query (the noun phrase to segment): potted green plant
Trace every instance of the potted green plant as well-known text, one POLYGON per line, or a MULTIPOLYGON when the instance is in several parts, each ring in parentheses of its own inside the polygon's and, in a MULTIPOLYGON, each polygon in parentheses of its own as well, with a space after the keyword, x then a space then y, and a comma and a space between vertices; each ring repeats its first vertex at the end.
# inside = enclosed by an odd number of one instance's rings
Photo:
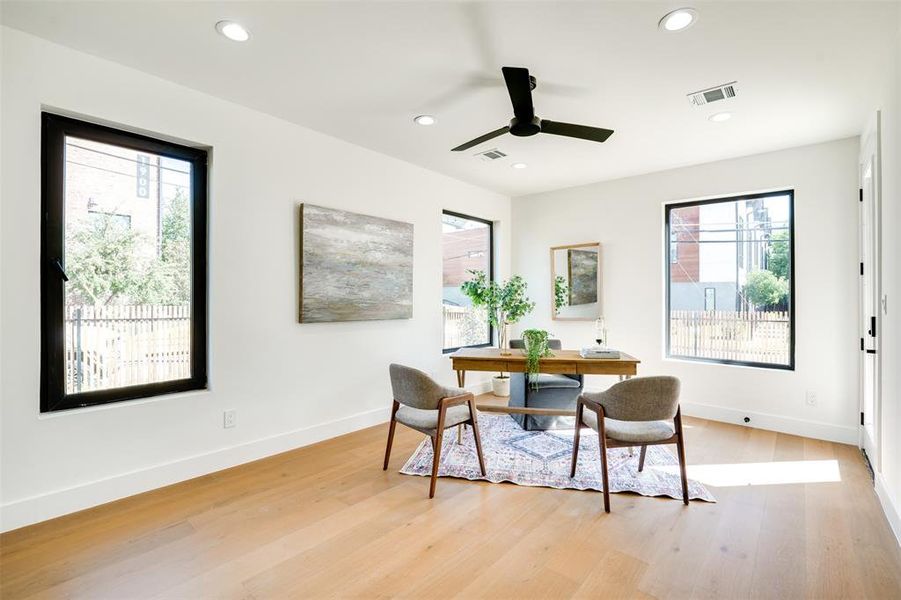
POLYGON ((549 338, 549 334, 546 330, 538 329, 530 329, 523 331, 522 336, 524 343, 527 362, 526 370, 529 381, 533 387, 537 386, 537 378, 539 371, 540 359, 547 357, 552 356, 548 343, 549 338))
MULTIPOLYGON (((489 280, 484 271, 470 270, 471 279, 463 283, 461 290, 472 302, 475 307, 484 307, 487 311, 489 321, 497 333, 497 344, 502 354, 510 354, 507 348, 507 334, 508 326, 516 323, 524 316, 534 309, 535 303, 526 296, 527 285, 521 276, 516 275, 502 283, 489 280)), ((494 393, 499 396, 509 396, 509 376, 501 373, 491 381, 494 393)))

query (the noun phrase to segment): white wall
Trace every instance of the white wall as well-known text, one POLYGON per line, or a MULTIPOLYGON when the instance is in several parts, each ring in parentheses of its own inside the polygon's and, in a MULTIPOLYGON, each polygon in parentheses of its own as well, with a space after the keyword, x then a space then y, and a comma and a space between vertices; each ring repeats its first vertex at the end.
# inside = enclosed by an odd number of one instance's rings
POLYGON ((876 477, 876 488, 897 537, 901 545, 901 371, 901 266, 901 162, 901 19, 899 19, 899 33, 896 45, 890 50, 894 58, 891 69, 885 76, 886 88, 875 107, 882 110, 882 171, 882 290, 887 299, 887 311, 883 312, 880 333, 882 337, 880 344, 882 371, 881 382, 882 404, 882 422, 881 465, 876 477))
POLYGON ((387 366, 392 360, 418 366, 453 383, 448 359, 442 355, 440 211, 444 208, 496 220, 501 276, 509 272, 510 199, 121 66, 5 28, 2 32, 2 246, 2 291, 0 321, 2 332, 2 527, 8 529, 384 421, 390 400, 387 366), (40 111, 45 105, 211 146, 210 226, 210 390, 43 416, 39 414, 40 111), (297 203, 304 201, 411 222, 415 224, 414 315, 412 320, 301 325, 297 323, 297 203), (237 408, 238 427, 222 429, 222 410, 237 408))
MULTIPOLYGON (((683 408, 688 413, 737 423, 749 415, 751 425, 851 443, 857 441, 857 232, 857 174, 858 138, 854 138, 517 198, 513 200, 513 270, 527 279, 538 307, 520 326, 545 328, 571 348, 592 344, 593 324, 551 321, 548 246, 597 241, 601 242, 604 311, 611 345, 641 358, 640 375, 671 374, 683 379, 683 408), (796 368, 795 372, 664 360, 664 233, 663 210, 664 202, 784 188, 795 189, 796 282, 796 368), (812 407, 804 403, 806 390, 816 391, 819 405, 812 407)), ((605 387, 611 381, 596 377, 586 384, 591 387, 605 387)))

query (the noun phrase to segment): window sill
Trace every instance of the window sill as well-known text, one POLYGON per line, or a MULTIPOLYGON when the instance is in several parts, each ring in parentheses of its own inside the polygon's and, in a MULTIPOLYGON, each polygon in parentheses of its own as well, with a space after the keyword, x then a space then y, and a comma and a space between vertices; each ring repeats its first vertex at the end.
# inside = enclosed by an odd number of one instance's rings
POLYGON ((172 400, 180 400, 203 397, 211 395, 211 391, 208 386, 207 388, 176 392, 156 395, 156 396, 111 402, 89 406, 71 408, 39 413, 38 418, 40 420, 51 419, 85 413, 119 409, 172 400))
POLYGON ((757 363, 751 363, 739 361, 732 361, 716 359, 710 359, 670 356, 663 356, 664 362, 673 362, 685 364, 720 366, 735 367, 758 370, 782 372, 793 372, 795 369, 794 365, 772 365, 757 363))
POLYGON ((483 343, 485 344, 480 344, 468 346, 463 346, 455 348, 445 349, 442 350, 442 354, 445 355, 453 353, 459 350, 469 349, 476 348, 486 348, 493 347, 493 343, 483 343))

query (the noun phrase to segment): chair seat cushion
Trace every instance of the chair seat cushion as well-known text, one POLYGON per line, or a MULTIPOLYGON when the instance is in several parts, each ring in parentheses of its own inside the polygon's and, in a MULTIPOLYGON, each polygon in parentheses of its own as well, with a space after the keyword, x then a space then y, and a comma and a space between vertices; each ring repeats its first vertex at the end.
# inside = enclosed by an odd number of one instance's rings
MULTIPOLYGON (((623 421, 605 418, 605 431, 606 437, 619 441, 641 443, 654 442, 668 439, 674 435, 675 431, 672 423, 665 421, 623 421)), ((596 431, 598 431, 597 414, 593 411, 584 408, 583 417, 583 423, 596 431)))
MULTIPOLYGON (((577 389, 581 387, 581 383, 577 380, 564 375, 539 373, 537 376, 537 380, 535 383, 538 389, 563 388, 570 388, 577 389)), ((531 385, 531 379, 527 380, 531 385)))
MULTIPOLYGON (((438 409, 433 410, 419 409, 404 405, 401 405, 398 409, 395 416, 397 421, 414 428, 422 430, 432 430, 437 428, 439 413, 438 409)), ((465 404, 453 406, 447 409, 445 417, 445 428, 454 426, 470 420, 469 406, 465 404)))

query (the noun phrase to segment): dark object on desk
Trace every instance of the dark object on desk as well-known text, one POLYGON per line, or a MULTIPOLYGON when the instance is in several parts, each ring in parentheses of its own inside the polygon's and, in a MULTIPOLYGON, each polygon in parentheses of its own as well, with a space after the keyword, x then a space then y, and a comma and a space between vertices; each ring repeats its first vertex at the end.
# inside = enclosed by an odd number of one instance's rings
MULTIPOLYGON (((511 381, 509 407, 519 407, 575 410, 577 400, 583 389, 583 375, 573 374, 539 374, 535 387, 529 385, 528 373, 510 373, 511 381)), ((559 415, 542 415, 510 414, 525 431, 557 429, 573 429, 575 422, 574 417, 559 415)), ((550 339, 547 346, 553 351, 562 349, 561 340, 550 339)), ((514 349, 524 349, 524 340, 511 340, 510 347, 514 349)))

